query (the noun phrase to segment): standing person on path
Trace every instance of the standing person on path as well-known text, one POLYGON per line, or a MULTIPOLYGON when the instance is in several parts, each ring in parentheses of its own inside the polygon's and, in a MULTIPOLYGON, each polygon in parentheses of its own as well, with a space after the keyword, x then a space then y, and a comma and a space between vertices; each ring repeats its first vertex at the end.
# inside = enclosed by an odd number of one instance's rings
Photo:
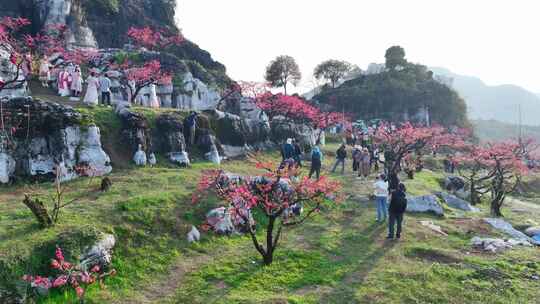
POLYGON ((58 94, 63 97, 66 97, 70 95, 69 83, 69 79, 70 75, 69 75, 67 67, 66 67, 62 69, 61 69, 57 77, 58 94))
POLYGON ((101 104, 104 105, 111 105, 111 89, 110 91, 111 85, 111 80, 106 76, 108 75, 104 74, 99 78, 99 87, 101 94, 101 104))
POLYGON ((361 159, 360 166, 361 168, 360 172, 363 176, 366 180, 369 175, 371 170, 370 171, 371 161, 371 157, 369 152, 367 148, 363 148, 361 155, 361 159))
POLYGON ((49 87, 49 83, 51 76, 50 68, 50 64, 47 56, 45 56, 40 60, 39 75, 39 79, 41 82, 42 87, 46 87, 45 88, 49 87))
POLYGON ((334 173, 338 165, 341 164, 341 173, 343 176, 345 169, 345 161, 347 156, 346 145, 344 144, 342 144, 338 150, 336 152, 336 161, 331 172, 334 173))
POLYGON ((357 172, 359 170, 361 157, 361 147, 357 146, 354 146, 352 153, 352 157, 353 161, 352 168, 353 172, 357 172))
POLYGON ((399 182, 398 189, 393 192, 390 204, 389 211, 389 233, 387 239, 394 239, 394 226, 397 226, 395 237, 400 240, 402 229, 403 215, 405 212, 407 207, 406 190, 405 185, 399 182))
POLYGON ((99 81, 94 72, 91 72, 90 77, 86 79, 87 85, 87 89, 83 102, 84 103, 89 106, 93 106, 98 105, 99 101, 98 93, 99 85, 99 81))
POLYGON ((311 166, 309 176, 310 180, 315 172, 316 175, 317 180, 318 179, 320 178, 320 174, 322 163, 323 155, 318 146, 315 146, 312 151, 311 156, 311 166))
POLYGON ((74 97, 78 97, 81 95, 82 89, 82 84, 83 80, 82 75, 80 68, 81 67, 77 65, 74 70, 72 74, 72 81, 71 86, 72 96, 74 97))
POLYGON ((398 189, 400 182, 400 180, 396 171, 393 171, 389 173, 388 178, 388 190, 391 195, 392 193, 392 192, 398 189))
POLYGON ((156 84, 152 83, 149 87, 150 94, 149 99, 149 107, 154 108, 160 108, 160 103, 159 99, 157 95, 157 89, 156 84))
POLYGON ((298 142, 300 142, 296 139, 293 139, 294 155, 294 159, 298 167, 302 167, 302 161, 301 163, 302 154, 302 150, 298 142))
POLYGON ((384 174, 380 174, 377 178, 376 182, 373 184, 374 190, 375 199, 377 210, 377 222, 384 222, 388 216, 388 208, 387 204, 388 194, 388 184, 385 180, 384 174))
POLYGON ((283 144, 281 152, 282 156, 282 161, 284 162, 289 159, 294 159, 295 150, 293 144, 293 142, 291 138, 287 138, 286 142, 283 144))
POLYGON ((192 111, 189 116, 186 117, 183 124, 184 124, 184 135, 186 138, 186 143, 192 146, 195 144, 196 129, 197 113, 194 111, 192 111))

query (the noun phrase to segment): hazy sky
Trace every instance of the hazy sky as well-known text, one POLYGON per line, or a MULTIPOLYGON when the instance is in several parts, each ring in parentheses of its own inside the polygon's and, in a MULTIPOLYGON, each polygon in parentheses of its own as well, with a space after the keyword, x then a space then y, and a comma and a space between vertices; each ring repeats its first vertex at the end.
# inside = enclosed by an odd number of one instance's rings
POLYGON ((431 66, 442 66, 460 74, 477 76, 492 85, 507 83, 520 85, 534 92, 540 92, 540 1, 535 0, 334 0, 178 0, 177 18, 184 34, 212 54, 214 58, 226 65, 229 75, 237 80, 262 80, 265 68, 269 61, 278 55, 285 54, 293 56, 302 69, 304 82, 299 91, 310 89, 313 69, 320 62, 327 59, 342 59, 357 64, 364 70, 370 62, 384 62, 384 51, 391 45, 400 45, 405 48, 408 60, 431 66))

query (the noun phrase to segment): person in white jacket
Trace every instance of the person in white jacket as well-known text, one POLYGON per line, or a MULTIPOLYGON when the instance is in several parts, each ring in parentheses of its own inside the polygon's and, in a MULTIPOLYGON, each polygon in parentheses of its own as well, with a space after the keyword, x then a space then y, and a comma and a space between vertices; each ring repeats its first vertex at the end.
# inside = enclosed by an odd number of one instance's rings
POLYGON ((377 222, 384 222, 388 216, 388 203, 387 205, 388 197, 388 183, 383 173, 377 177, 377 181, 373 184, 374 190, 375 200, 377 208, 377 222))

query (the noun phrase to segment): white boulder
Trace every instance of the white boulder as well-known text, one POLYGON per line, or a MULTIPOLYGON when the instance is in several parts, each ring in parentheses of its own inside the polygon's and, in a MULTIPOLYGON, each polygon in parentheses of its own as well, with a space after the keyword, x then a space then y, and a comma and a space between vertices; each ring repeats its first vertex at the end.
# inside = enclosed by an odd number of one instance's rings
POLYGON ((221 157, 219 154, 219 153, 215 147, 214 145, 213 148, 210 152, 209 152, 205 154, 206 159, 214 163, 215 164, 220 165, 221 163, 221 157))
POLYGON ((481 211, 477 208, 473 206, 468 202, 453 195, 444 192, 440 192, 436 194, 450 207, 466 211, 474 212, 478 212, 481 211))
POLYGON ((524 241, 528 242, 533 244, 540 245, 540 242, 515 229, 511 224, 507 222, 502 219, 496 218, 485 218, 484 221, 489 224, 494 228, 505 233, 506 234, 517 240, 524 241))
POLYGON ((4 152, 0 152, 0 183, 8 183, 15 170, 16 163, 12 156, 4 152))
POLYGON ((509 249, 511 249, 516 246, 533 246, 528 241, 512 239, 505 240, 498 238, 487 238, 473 237, 471 240, 471 245, 484 251, 495 253, 509 249))
POLYGON ((113 249, 116 243, 115 235, 109 234, 102 234, 101 238, 82 255, 80 259, 80 263, 85 269, 89 269, 95 265, 99 265, 101 267, 112 264, 112 257, 113 249))
POLYGON ((173 163, 175 163, 181 166, 188 166, 190 165, 190 161, 188 153, 184 151, 180 152, 174 152, 168 153, 169 160, 173 163))
POLYGON ((540 235, 540 226, 536 226, 534 227, 530 227, 525 230, 525 234, 528 236, 532 237, 536 235, 540 235))
POLYGON ((200 111, 207 110, 211 110, 216 108, 221 96, 218 91, 206 85, 205 83, 198 79, 193 77, 192 73, 185 73, 183 79, 183 90, 187 94, 179 94, 176 98, 176 107, 180 109, 200 111))
POLYGON ((147 157, 145 151, 142 150, 142 146, 140 144, 138 148, 138 149, 133 158, 133 162, 134 161, 136 165, 141 166, 145 166, 147 162, 147 157))
POLYGON ((109 157, 102 148, 101 143, 100 129, 96 126, 89 126, 87 130, 81 138, 81 143, 79 151, 79 162, 84 163, 89 165, 92 171, 90 174, 94 176, 99 176, 103 175, 108 174, 112 171, 112 167, 110 164, 110 159, 109 157))
POLYGON ((438 215, 443 215, 444 213, 443 209, 441 205, 438 201, 436 195, 427 195, 423 196, 411 197, 409 195, 407 198, 407 207, 406 211, 414 213, 425 212, 432 212, 438 215))
POLYGON ((191 243, 195 242, 200 240, 200 233, 196 227, 194 226, 192 226, 192 228, 190 232, 188 233, 187 238, 188 242, 191 243))

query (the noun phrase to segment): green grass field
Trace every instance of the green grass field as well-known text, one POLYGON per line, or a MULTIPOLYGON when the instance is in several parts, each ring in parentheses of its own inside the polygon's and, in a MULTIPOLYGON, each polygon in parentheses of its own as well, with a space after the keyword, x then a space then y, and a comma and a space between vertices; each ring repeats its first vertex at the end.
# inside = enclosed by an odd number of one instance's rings
MULTIPOLYGON (((208 209, 220 205, 214 197, 195 205, 190 202, 202 170, 216 167, 211 163, 200 162, 187 169, 179 169, 165 163, 153 168, 136 168, 130 165, 114 170, 110 177, 113 183, 111 191, 104 193, 98 192, 100 179, 81 179, 67 183, 66 201, 77 197, 77 202, 61 212, 61 221, 53 228, 42 231, 22 202, 24 192, 46 199, 52 190, 52 183, 22 184, 0 188, 0 288, 15 288, 18 279, 25 273, 39 274, 46 270, 56 244, 72 249, 73 255, 99 231, 112 233, 118 238, 113 263, 118 275, 107 279, 105 287, 94 286, 88 290, 86 303, 454 303, 540 303, 540 281, 532 278, 540 273, 540 252, 538 248, 520 248, 493 255, 474 250, 468 243, 473 236, 500 236, 480 220, 487 215, 488 206, 480 206, 485 212, 478 214, 468 214, 447 208, 445 217, 422 214, 406 216, 403 237, 400 241, 386 241, 386 225, 376 223, 374 203, 368 199, 372 182, 356 180, 349 168, 345 176, 327 173, 336 144, 326 146, 325 173, 342 182, 348 200, 324 211, 301 227, 286 231, 274 262, 271 266, 263 267, 250 239, 244 236, 222 237, 204 233, 201 243, 187 244, 186 235, 192 225, 201 224, 208 209), (449 236, 442 236, 420 225, 420 220, 430 220, 444 229, 449 236)), ((440 190, 441 173, 425 170, 406 184, 411 194, 420 195, 440 190)), ((517 202, 502 209, 508 220, 515 224, 530 220, 540 221, 540 206, 517 202)), ((114 132, 117 124, 104 107, 88 111, 106 132, 114 132)), ((221 169, 242 174, 258 174, 258 170, 244 159, 223 163, 221 169)), ((38 299, 38 303, 77 303, 74 293, 70 291, 38 299)), ((277 153, 267 153, 260 156, 266 160, 277 160, 277 153)))

